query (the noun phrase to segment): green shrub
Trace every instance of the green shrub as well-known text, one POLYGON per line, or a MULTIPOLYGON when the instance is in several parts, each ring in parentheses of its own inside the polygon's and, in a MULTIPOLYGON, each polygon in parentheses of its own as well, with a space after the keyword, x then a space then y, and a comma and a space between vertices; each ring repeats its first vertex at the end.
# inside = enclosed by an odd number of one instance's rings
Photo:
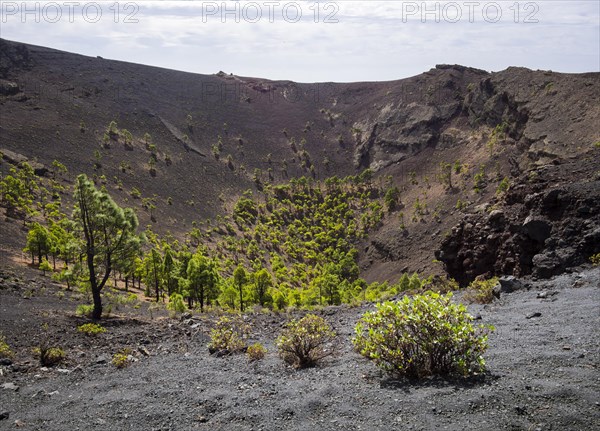
POLYGON ((186 311, 186 305, 184 299, 182 295, 177 293, 173 293, 169 298, 169 302, 167 305, 167 309, 176 312, 182 313, 186 311))
POLYGON ((384 196, 384 203, 388 211, 391 212, 397 208, 399 202, 400 196, 400 190, 396 186, 389 188, 386 192, 384 196))
POLYGON ((141 196, 141 194, 140 190, 135 187, 133 187, 130 193, 131 196, 135 199, 139 199, 141 196))
POLYGON ((463 167, 462 163, 458 160, 456 160, 453 165, 453 169, 455 174, 457 174, 457 175, 461 173, 463 169, 463 167))
POLYGON ((134 293, 129 293, 129 295, 125 298, 123 302, 126 304, 133 305, 137 303, 138 301, 138 296, 134 293))
POLYGON ((468 202, 464 202, 460 199, 458 199, 456 204, 455 207, 457 210, 461 211, 469 206, 468 202))
POLYGON ((506 177, 504 177, 497 187, 496 193, 497 195, 501 195, 509 190, 510 186, 510 182, 508 178, 506 177))
POLYGON ((117 368, 123 368, 127 367, 130 363, 130 358, 131 350, 127 348, 123 348, 120 352, 115 353, 112 358, 112 364, 117 368))
POLYGON ((476 193, 480 193, 482 190, 484 183, 484 177, 482 173, 476 173, 474 179, 474 186, 473 188, 476 193))
POLYGON ((66 357, 65 351, 60 348, 56 347, 49 347, 43 342, 37 350, 35 351, 39 353, 40 363, 43 366, 53 366, 58 364, 62 362, 66 357))
POLYGON ((253 362, 254 361, 262 360, 265 356, 267 352, 267 350, 263 345, 259 343, 255 343, 255 344, 249 346, 247 350, 247 354, 249 361, 253 362))
POLYGON ((499 278, 496 277, 486 280, 477 279, 470 283, 465 294, 464 299, 469 302, 473 302, 483 304, 488 304, 492 302, 495 297, 494 288, 498 283, 498 279, 499 278))
POLYGON ((46 272, 50 272, 52 271, 52 267, 46 258, 43 258, 40 264, 39 265, 39 270, 43 272, 43 274, 44 276, 46 272))
POLYGON ((334 339, 335 335, 328 323, 322 318, 313 314, 309 314, 299 320, 294 320, 286 324, 286 328, 278 338, 276 343, 280 357, 287 363, 299 369, 314 366, 320 360, 334 353, 332 343, 334 339))
POLYGON ((220 352, 224 352, 228 354, 232 354, 246 350, 247 346, 246 342, 250 332, 250 326, 244 322, 241 316, 230 316, 226 315, 221 317, 217 322, 215 327, 211 332, 211 341, 208 346, 210 353, 220 352))
POLYGON ((593 266, 600 266, 600 253, 593 254, 595 255, 590 256, 590 260, 593 266))
POLYGON ((460 287, 457 281, 452 278, 444 277, 433 277, 428 288, 428 289, 442 294, 450 292, 459 290, 460 287))
POLYGON ((76 309, 76 313, 78 316, 87 317, 91 316, 94 307, 95 306, 91 305, 79 304, 76 309))
POLYGON ((78 326, 78 331, 90 336, 95 335, 106 332, 106 328, 105 328, 98 324, 94 323, 88 323, 78 326))
POLYGON ((10 348, 10 347, 6 342, 4 335, 0 332, 0 358, 10 358, 14 357, 14 354, 10 348))
POLYGON ((431 375, 447 375, 452 374, 469 375, 485 371, 485 362, 482 356, 487 347, 487 332, 494 328, 481 326, 476 328, 472 324, 473 317, 468 314, 465 305, 451 303, 452 294, 441 295, 433 292, 427 292, 423 295, 407 296, 397 302, 387 302, 377 305, 377 311, 368 312, 360 319, 355 328, 356 335, 352 341, 358 352, 367 358, 372 360, 381 368, 390 374, 415 378, 419 378, 431 375))

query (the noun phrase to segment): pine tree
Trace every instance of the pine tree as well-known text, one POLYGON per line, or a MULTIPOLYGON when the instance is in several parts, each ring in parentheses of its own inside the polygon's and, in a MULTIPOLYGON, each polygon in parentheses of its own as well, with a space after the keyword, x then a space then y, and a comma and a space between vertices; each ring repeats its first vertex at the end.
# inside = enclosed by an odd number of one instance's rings
POLYGON ((254 274, 254 278, 255 290, 256 296, 260 305, 263 307, 266 301, 266 296, 268 288, 272 286, 272 281, 271 276, 267 270, 263 268, 258 271, 254 274))
POLYGON ((243 266, 239 265, 234 272, 234 283, 239 293, 240 305, 240 311, 242 312, 244 311, 243 298, 243 288, 247 281, 247 275, 245 270, 243 266))
POLYGON ((155 292, 156 302, 159 302, 160 298, 162 271, 163 262, 160 254, 156 248, 152 248, 144 257, 144 282, 147 287, 147 291, 152 286, 155 292))
POLYGON ((190 284, 189 291, 191 300, 199 301, 202 313, 205 304, 210 304, 210 301, 218 296, 218 275, 215 263, 210 259, 204 256, 201 251, 197 251, 190 260, 187 267, 187 278, 190 284))
POLYGON ((42 259, 47 256, 51 248, 49 231, 39 223, 33 222, 27 236, 27 243, 24 251, 30 251, 33 265, 35 262, 36 255, 38 259, 38 264, 42 264, 42 259))
POLYGON ((139 245, 139 238, 135 232, 138 226, 138 222, 134 212, 129 208, 124 209, 118 206, 106 192, 98 190, 85 174, 81 174, 77 178, 74 195, 75 203, 73 218, 77 226, 79 235, 83 245, 83 251, 85 255, 94 305, 92 316, 95 319, 100 319, 102 315, 102 309, 101 292, 109 278, 115 262, 122 256, 127 254, 131 248, 139 245))
POLYGON ((163 281, 166 286, 166 289, 169 296, 175 291, 176 284, 176 280, 174 276, 175 262, 171 249, 168 245, 165 250, 163 261, 162 270, 163 281))

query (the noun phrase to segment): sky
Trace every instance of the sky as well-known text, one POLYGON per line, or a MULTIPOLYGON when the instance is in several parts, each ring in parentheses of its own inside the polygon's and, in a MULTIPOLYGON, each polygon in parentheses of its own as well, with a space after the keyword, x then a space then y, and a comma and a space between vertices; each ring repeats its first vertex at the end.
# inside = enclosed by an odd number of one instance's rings
POLYGON ((48 1, 29 2, 0 0, 0 37, 82 54, 205 74, 221 71, 237 75, 308 82, 341 82, 394 80, 422 73, 439 64, 458 64, 494 71, 514 66, 573 73, 600 71, 600 2, 596 0, 480 1, 301 1, 96 1, 48 1))

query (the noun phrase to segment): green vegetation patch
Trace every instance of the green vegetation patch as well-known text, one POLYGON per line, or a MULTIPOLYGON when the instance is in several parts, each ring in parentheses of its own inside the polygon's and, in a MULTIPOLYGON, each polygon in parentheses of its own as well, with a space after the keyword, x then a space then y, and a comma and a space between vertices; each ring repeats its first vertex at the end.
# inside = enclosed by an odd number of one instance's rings
POLYGON ((424 295, 406 296, 400 301, 378 304, 376 311, 367 312, 359 321, 355 329, 356 335, 352 341, 358 352, 390 374, 415 378, 420 378, 432 375, 444 375, 457 374, 466 376, 483 372, 486 368, 483 354, 487 348, 487 334, 493 327, 476 326, 472 325, 473 318, 462 304, 451 303, 452 293, 444 295, 428 291, 424 295))

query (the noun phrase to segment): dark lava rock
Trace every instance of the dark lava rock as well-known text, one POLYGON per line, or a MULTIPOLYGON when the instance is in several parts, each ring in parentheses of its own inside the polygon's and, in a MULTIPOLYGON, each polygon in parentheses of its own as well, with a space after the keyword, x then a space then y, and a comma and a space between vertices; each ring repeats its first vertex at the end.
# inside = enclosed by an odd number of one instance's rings
POLYGON ((562 265, 558 257, 555 252, 549 252, 545 253, 534 255, 532 262, 534 267, 533 275, 538 278, 550 278, 553 274, 557 268, 562 268, 562 265))
POLYGON ((0 420, 4 420, 9 419, 9 417, 10 413, 7 411, 4 411, 0 412, 0 420))
POLYGON ((538 219, 530 216, 526 218, 523 224, 523 229, 525 234, 530 238, 540 243, 542 243, 549 237, 552 230, 552 226, 546 221, 542 219, 538 219))
POLYGON ((0 79, 0 95, 5 96, 9 96, 18 94, 20 91, 19 85, 16 83, 9 81, 0 79))
POLYGON ((516 291, 521 290, 525 287, 522 281, 513 276, 504 276, 499 278, 500 290, 503 293, 510 293, 516 291))
POLYGON ((489 215, 489 223, 492 227, 496 227, 498 228, 503 226, 505 222, 505 216, 503 211, 501 210, 493 210, 489 215))
MULTIPOLYGON (((466 214, 461 222, 454 227, 435 253, 436 258, 443 262, 449 275, 463 286, 467 285, 478 276, 495 276, 510 275, 521 277, 530 274, 543 280, 590 261, 588 257, 600 251, 600 181, 591 181, 585 178, 554 188, 547 188, 548 184, 542 181, 538 184, 525 181, 517 181, 517 185, 509 190, 503 201, 503 206, 489 213, 466 214)), ((506 281, 500 291, 511 292, 510 281, 506 281)), ((561 167, 567 174, 572 175, 566 165, 561 167)))

